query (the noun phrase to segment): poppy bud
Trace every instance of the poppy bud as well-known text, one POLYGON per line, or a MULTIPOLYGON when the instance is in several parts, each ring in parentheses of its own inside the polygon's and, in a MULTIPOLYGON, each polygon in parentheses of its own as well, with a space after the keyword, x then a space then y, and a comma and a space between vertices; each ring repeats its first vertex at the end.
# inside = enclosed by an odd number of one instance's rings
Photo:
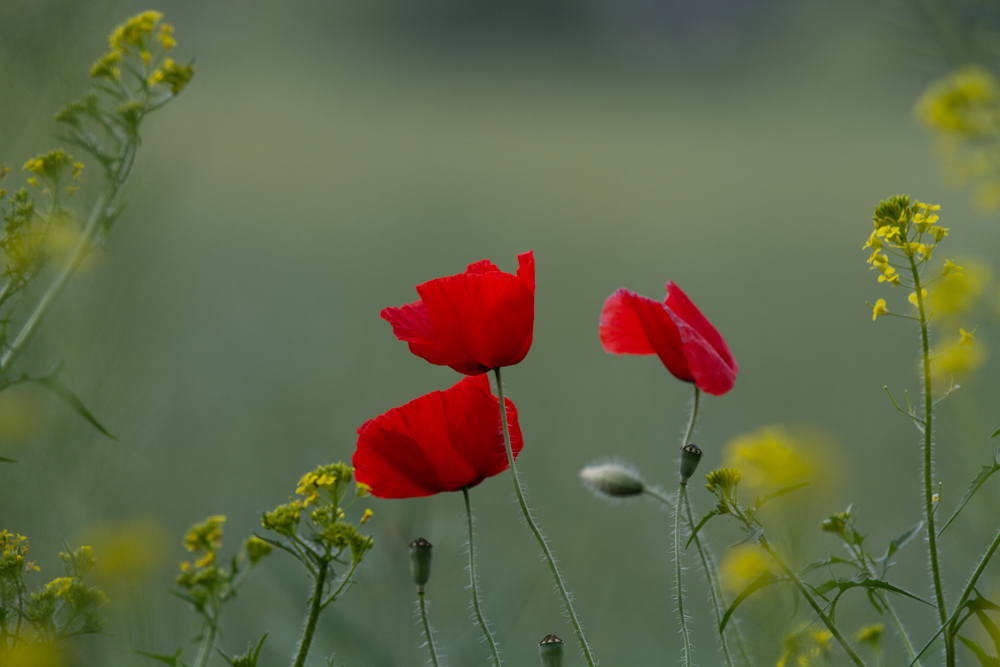
POLYGON ((614 497, 627 497, 642 494, 645 489, 645 484, 638 474, 624 466, 616 463, 607 463, 587 466, 580 471, 580 476, 583 482, 592 490, 601 494, 614 497))
POLYGON ((564 645, 564 641, 553 634, 549 634, 539 642, 539 654, 542 667, 562 667, 562 658, 564 645))
POLYGON ((433 547, 428 541, 423 538, 418 538, 409 545, 409 553, 411 568, 415 584, 418 586, 418 590, 423 591, 424 585, 428 582, 431 570, 432 552, 433 547))
POLYGON ((693 475, 700 462, 703 455, 702 451, 695 444, 687 444, 681 450, 681 455, 679 467, 679 474, 682 483, 686 483, 689 478, 693 475))

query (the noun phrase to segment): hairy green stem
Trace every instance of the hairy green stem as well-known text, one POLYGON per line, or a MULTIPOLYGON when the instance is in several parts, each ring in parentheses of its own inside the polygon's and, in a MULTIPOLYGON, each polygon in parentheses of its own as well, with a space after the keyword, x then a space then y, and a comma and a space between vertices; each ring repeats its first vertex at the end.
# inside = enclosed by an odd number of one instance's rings
POLYGON ((542 549, 575 631, 583 654, 590 667, 596 667, 596 663, 577 616, 567 589, 547 542, 532 518, 526 502, 516 468, 510 439, 503 387, 500 368, 496 367, 494 371, 496 377, 501 421, 506 451, 517 498, 523 515, 528 525, 542 549))
MULTIPOLYGON (((711 599, 716 621, 716 628, 720 628, 724 612, 721 600, 721 591, 717 590, 717 579, 714 575, 714 565, 710 563, 709 559, 697 533, 692 533, 706 579, 709 586, 711 599)), ((728 667, 733 667, 733 661, 727 638, 724 631, 719 631, 720 640, 728 667)), ((684 497, 684 504, 687 514, 688 525, 693 532, 696 525, 690 500, 685 492, 684 497)))
MULTIPOLYGON (((904 626, 887 595, 880 591, 874 591, 874 593, 888 613, 896 631, 897 635, 907 652, 910 659, 915 661, 916 657, 916 651, 904 626)), ((869 575, 874 578, 878 578, 874 563, 869 561, 869 557, 863 549, 850 542, 847 542, 848 548, 865 568, 869 575)), ((917 661, 918 667, 921 664, 917 661)))
POLYGON ((690 438, 692 436, 698 413, 700 393, 699 389, 696 384, 694 387, 694 393, 693 406, 682 444, 682 448, 690 443, 690 438))
POLYGON ((821 608, 804 583, 785 561, 776 552, 762 535, 759 539, 759 543, 785 573, 793 582, 824 624, 854 663, 859 667, 866 667, 864 662, 826 613, 821 608))
POLYGON ((419 605, 425 633, 433 666, 439 667, 439 663, 435 647, 433 641, 432 633, 430 628, 426 611, 425 600, 425 595, 423 587, 418 587, 418 593, 419 605))
MULTIPOLYGON (((933 410, 928 323, 919 271, 912 253, 908 253, 909 261, 914 281, 914 289, 920 318, 922 353, 922 366, 924 387, 923 462, 924 505, 931 570, 936 602, 942 626, 946 626, 948 615, 941 578, 933 502, 933 432, 932 428, 933 410)), ((954 640, 950 632, 945 630, 945 650, 947 667, 955 667, 954 640)))
POLYGON ((296 655, 292 663, 292 667, 304 667, 322 608, 322 601, 330 562, 325 558, 319 561, 312 597, 306 622, 296 655))
POLYGON ((691 667, 691 655, 692 649, 689 629, 683 603, 684 593, 683 589, 680 541, 680 523, 681 507, 684 503, 686 494, 686 481, 681 481, 679 487, 677 503, 674 508, 674 542, 675 582, 678 614, 680 625, 680 630, 683 642, 683 664, 687 667, 691 667))
POLYGON ((471 586, 475 613, 479 624, 490 647, 495 667, 500 667, 501 662, 496 642, 481 611, 475 564, 474 535, 472 513, 467 485, 462 490, 464 497, 468 525, 469 545, 469 565, 471 586))

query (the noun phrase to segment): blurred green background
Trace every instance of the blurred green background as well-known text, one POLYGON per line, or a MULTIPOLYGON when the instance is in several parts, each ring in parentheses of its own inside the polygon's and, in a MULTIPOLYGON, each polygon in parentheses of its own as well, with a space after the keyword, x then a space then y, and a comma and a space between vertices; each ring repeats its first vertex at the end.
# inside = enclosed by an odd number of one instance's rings
MULTIPOLYGON (((993 262, 1000 247, 998 220, 974 209, 967 192, 947 188, 911 108, 930 81, 948 71, 902 3, 757 2, 481 2, 451 1, 309 2, 4 0, 0 5, 0 161, 15 166, 57 144, 51 112, 89 86, 87 71, 113 26, 139 10, 158 8, 177 29, 179 59, 196 58, 197 77, 177 102, 148 121, 127 208, 104 252, 72 286, 21 364, 37 370, 65 361, 65 379, 120 440, 104 439, 43 390, 19 389, 0 394, 0 454, 20 461, 0 468, 0 526, 29 536, 45 575, 54 576, 61 541, 124 546, 132 577, 108 583, 110 636, 81 639, 98 665, 152 664, 129 650, 194 653, 195 617, 168 592, 186 526, 211 514, 226 514, 227 553, 259 525, 259 513, 287 499, 300 475, 322 462, 350 459, 360 423, 423 393, 450 386, 459 376, 413 357, 378 316, 380 308, 414 301, 414 285, 487 257, 512 272, 518 252, 534 249, 537 264, 536 339, 527 360, 503 374, 519 410, 526 444, 519 466, 540 520, 564 569, 597 656, 607 665, 671 663, 680 656, 669 567, 669 515, 646 501, 611 506, 589 495, 576 477, 582 465, 609 457, 633 462, 650 481, 674 490, 676 453, 690 392, 651 357, 615 357, 602 352, 596 326, 604 298, 621 285, 660 299, 666 279, 676 280, 725 336, 742 369, 732 393, 704 401, 698 436, 705 472, 722 463, 727 441, 766 425, 790 423, 823 433, 832 465, 818 468, 814 486, 773 516, 789 520, 783 543, 797 544, 798 564, 840 548, 817 521, 852 502, 875 552, 920 518, 918 434, 889 404, 882 385, 916 392, 917 329, 901 319, 873 322, 865 302, 883 297, 902 310, 906 295, 877 284, 861 250, 877 200, 902 192, 942 205, 943 224, 953 229, 941 253, 993 262)), ((447 665, 486 665, 488 652, 470 619, 461 495, 402 501, 369 500, 376 547, 358 574, 359 585, 323 617, 311 665, 332 654, 351 667, 425 664, 405 546, 420 535, 436 545, 430 616, 447 665)), ((484 606, 509 665, 536 665, 536 643, 549 632, 573 639, 533 539, 519 517, 508 475, 486 481, 472 493, 484 606)), ((260 664, 283 664, 297 638, 309 590, 298 564, 278 553, 264 564, 225 615, 220 645, 232 654, 269 631, 260 664)), ((948 513, 976 471, 992 457, 998 385, 996 354, 942 408, 939 472, 948 513)), ((999 492, 988 486, 950 531, 943 555, 946 583, 959 587, 995 527, 999 492)), ((763 665, 778 658, 781 634, 801 627, 786 592, 748 602, 740 617, 763 665)), ((719 663, 704 588, 692 553, 687 580, 699 665, 719 663)), ((901 552, 893 580, 929 596, 920 541, 901 552)), ((989 346, 997 341, 997 303, 987 302, 963 324, 989 346)), ((918 637, 934 629, 934 610, 905 600, 897 605, 918 637)), ((735 526, 718 519, 707 529, 719 555, 740 538, 735 526)), ((877 619, 860 593, 849 617, 856 626, 877 619)), ((703 512, 713 503, 698 484, 692 498, 703 512)), ((890 631, 886 650, 902 659, 890 631)), ((572 649, 567 665, 584 664, 572 649)))

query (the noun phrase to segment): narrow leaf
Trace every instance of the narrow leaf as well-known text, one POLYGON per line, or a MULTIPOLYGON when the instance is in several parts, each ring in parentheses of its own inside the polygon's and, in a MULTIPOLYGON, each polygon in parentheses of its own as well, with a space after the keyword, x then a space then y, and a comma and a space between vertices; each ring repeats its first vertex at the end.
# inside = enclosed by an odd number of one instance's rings
POLYGON ((784 579, 776 577, 769 572, 765 572, 753 582, 748 585, 734 600, 723 616, 720 623, 719 629, 720 633, 723 632, 728 621, 737 607, 746 599, 755 592, 759 590, 784 579))
POLYGON ((112 439, 117 440, 118 438, 106 429, 86 407, 81 399, 71 390, 61 383, 54 377, 50 375, 42 378, 33 378, 33 381, 44 386, 61 398, 83 418, 104 435, 112 439))
MULTIPOLYGON (((972 481, 969 488, 965 494, 954 512, 938 533, 940 536, 945 530, 965 507, 972 497, 995 472, 1000 471, 1000 464, 995 456, 994 463, 990 466, 982 466, 979 473, 972 481)), ((1000 451, 997 456, 1000 457, 1000 451)))
POLYGON ((860 569, 859 565, 853 561, 834 556, 815 561, 809 564, 799 571, 799 575, 803 576, 815 570, 835 564, 846 564, 854 567, 860 569))
POLYGON ((924 521, 922 520, 908 529, 891 541, 884 556, 879 560, 883 562, 887 560, 900 549, 905 546, 917 536, 924 525, 924 521))
POLYGON ((843 592, 853 588, 860 587, 871 589, 878 589, 887 590, 910 598, 924 603, 930 606, 935 606, 933 603, 921 597, 881 580, 866 578, 861 581, 838 582, 838 588, 843 592))
POLYGON ((996 667, 1000 663, 997 659, 990 655, 976 643, 963 636, 959 635, 957 636, 963 643, 968 648, 974 653, 983 667, 996 667))
POLYGON ((1000 435, 1000 428, 991 435, 991 438, 996 437, 999 435, 1000 435))
POLYGON ((732 545, 731 544, 731 549, 745 544, 755 543, 764 531, 764 526, 756 526, 749 530, 744 539, 732 545))
POLYGON ((793 485, 783 488, 756 501, 757 509, 768 502, 779 497, 793 492, 809 485, 809 482, 806 482, 793 485))
POLYGON ((993 641, 996 652, 1000 655, 1000 630, 990 618, 982 611, 976 611, 976 616, 993 641))
POLYGON ((0 462, 7 463, 17 463, 17 461, 15 460, 3 457, 0 457, 0 462))
POLYGON ((182 649, 178 649, 174 654, 170 655, 149 653, 144 651, 138 650, 135 651, 138 655, 171 665, 171 667, 176 667, 180 656, 182 652, 182 649))
POLYGON ((708 521, 710 519, 717 514, 717 510, 712 510, 702 518, 692 531, 691 535, 687 541, 685 547, 686 550, 695 538, 698 532, 708 521))

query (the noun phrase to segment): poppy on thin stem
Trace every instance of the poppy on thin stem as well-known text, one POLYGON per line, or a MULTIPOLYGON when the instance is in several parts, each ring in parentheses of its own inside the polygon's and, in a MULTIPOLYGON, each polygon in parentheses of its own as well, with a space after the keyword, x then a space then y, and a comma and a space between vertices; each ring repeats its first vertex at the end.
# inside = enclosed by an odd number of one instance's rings
POLYGON ((532 251, 517 256, 519 265, 516 275, 502 272, 490 260, 482 260, 469 265, 464 273, 428 281, 416 287, 421 300, 399 307, 391 307, 381 310, 381 318, 392 324, 393 332, 400 341, 408 342, 411 352, 433 364, 448 366, 465 375, 478 375, 498 367, 514 365, 523 360, 531 347, 534 313, 535 271, 532 251))
MULTIPOLYGON (((382 498, 411 498, 461 490, 464 498, 469 534, 470 577, 477 620, 489 644, 496 667, 500 665, 497 645, 481 611, 476 573, 472 511, 469 496, 470 488, 507 469, 508 461, 504 439, 508 420, 514 458, 522 450, 523 442, 514 403, 505 405, 506 419, 502 430, 498 416, 500 401, 491 393, 488 376, 466 377, 448 390, 431 392, 365 423, 358 430, 357 448, 352 460, 356 479, 370 487, 372 495, 382 498)), ((424 609, 422 588, 419 592, 422 613, 434 663, 437 664, 424 609)))

